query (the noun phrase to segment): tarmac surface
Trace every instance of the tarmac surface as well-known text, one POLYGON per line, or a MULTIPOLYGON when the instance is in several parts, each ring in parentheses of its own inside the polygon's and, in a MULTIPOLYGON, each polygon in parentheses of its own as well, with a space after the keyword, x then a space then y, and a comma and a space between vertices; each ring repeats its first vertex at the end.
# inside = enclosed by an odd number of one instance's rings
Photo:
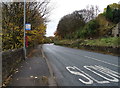
POLYGON ((32 51, 27 59, 21 63, 15 71, 15 72, 10 79, 11 79, 8 86, 10 87, 13 86, 17 86, 15 87, 20 86, 48 86, 49 84, 48 80, 50 76, 50 75, 49 71, 48 66, 45 60, 42 56, 41 50, 41 46, 38 46, 37 48, 32 51))
POLYGON ((59 46, 52 44, 44 44, 42 47, 46 57, 51 65, 53 72, 55 78, 58 85, 59 86, 72 86, 78 86, 82 88, 83 86, 87 86, 87 87, 91 86, 91 88, 95 86, 96 86, 99 88, 98 86, 103 86, 103 88, 111 88, 111 86, 114 88, 118 88, 119 84, 120 76, 120 66, 119 62, 120 58, 119 58, 116 56, 109 55, 98 53, 88 51, 77 49, 69 48, 61 46, 59 46))

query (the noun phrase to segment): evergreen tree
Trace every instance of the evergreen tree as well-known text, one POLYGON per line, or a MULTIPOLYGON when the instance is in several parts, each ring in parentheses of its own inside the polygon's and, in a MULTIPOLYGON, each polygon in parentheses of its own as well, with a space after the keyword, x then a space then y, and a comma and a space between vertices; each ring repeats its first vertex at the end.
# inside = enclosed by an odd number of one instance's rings
POLYGON ((113 15, 111 7, 108 5, 106 11, 106 16, 107 20, 112 21, 113 19, 113 15))

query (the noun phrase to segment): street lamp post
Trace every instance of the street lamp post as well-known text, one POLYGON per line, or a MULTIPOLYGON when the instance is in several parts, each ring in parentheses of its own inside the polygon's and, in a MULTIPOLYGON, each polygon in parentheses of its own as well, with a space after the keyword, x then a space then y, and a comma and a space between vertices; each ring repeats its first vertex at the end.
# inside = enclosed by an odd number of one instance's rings
POLYGON ((26 32, 25 34, 26 30, 25 32, 26 28, 26 0, 24 0, 24 48, 25 60, 26 58, 26 32))

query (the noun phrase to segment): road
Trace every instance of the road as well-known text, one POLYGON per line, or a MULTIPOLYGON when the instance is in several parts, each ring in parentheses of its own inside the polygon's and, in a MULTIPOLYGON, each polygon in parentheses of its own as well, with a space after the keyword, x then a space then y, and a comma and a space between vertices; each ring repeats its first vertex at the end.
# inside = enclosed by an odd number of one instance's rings
POLYGON ((45 55, 50 63, 54 73, 54 75, 56 79, 58 86, 118 86, 119 81, 120 77, 120 72, 119 74, 118 70, 120 67, 118 63, 119 58, 116 56, 108 55, 92 52, 87 51, 83 50, 75 49, 59 46, 58 46, 51 44, 44 44, 43 46, 43 50, 45 54, 45 55))

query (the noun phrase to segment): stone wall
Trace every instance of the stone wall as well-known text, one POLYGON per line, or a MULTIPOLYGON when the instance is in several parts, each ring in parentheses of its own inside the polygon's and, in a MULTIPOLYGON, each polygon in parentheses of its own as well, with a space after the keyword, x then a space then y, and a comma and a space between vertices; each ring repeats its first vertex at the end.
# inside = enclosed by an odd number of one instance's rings
POLYGON ((79 46, 79 48, 82 48, 94 51, 99 51, 105 53, 109 53, 120 56, 120 47, 116 47, 108 46, 110 47, 106 46, 94 46, 86 45, 82 45, 84 46, 79 46))
POLYGON ((120 47, 104 46, 96 46, 84 45, 74 44, 76 45, 66 44, 58 44, 60 45, 74 48, 84 49, 94 51, 105 53, 110 53, 114 55, 120 56, 120 47))
POLYGON ((2 80, 4 81, 13 71, 18 64, 19 63, 23 60, 24 60, 24 52, 23 48, 19 48, 21 49, 11 50, 9 50, 2 53, 2 80))

